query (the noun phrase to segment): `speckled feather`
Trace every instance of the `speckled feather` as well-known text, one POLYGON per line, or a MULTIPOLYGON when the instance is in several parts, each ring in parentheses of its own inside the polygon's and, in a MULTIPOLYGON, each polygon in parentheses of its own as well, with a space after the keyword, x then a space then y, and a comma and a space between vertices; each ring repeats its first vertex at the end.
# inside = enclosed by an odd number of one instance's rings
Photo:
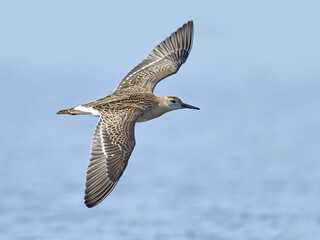
POLYGON ((91 156, 87 171, 85 197, 85 204, 89 207, 93 207, 104 199, 111 191, 117 183, 127 165, 128 160, 135 145, 134 130, 134 126, 137 119, 141 113, 141 111, 136 111, 133 107, 128 112, 121 114, 102 114, 96 127, 92 141, 91 148, 91 156))

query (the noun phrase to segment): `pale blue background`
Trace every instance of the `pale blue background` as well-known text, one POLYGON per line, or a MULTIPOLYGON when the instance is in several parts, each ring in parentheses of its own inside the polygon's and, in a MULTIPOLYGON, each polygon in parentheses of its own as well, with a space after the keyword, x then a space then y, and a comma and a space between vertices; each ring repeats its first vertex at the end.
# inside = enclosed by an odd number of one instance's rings
POLYGON ((219 240, 262 239, 320 239, 320 164, 319 160, 320 122, 319 104, 320 100, 320 60, 319 1, 165 1, 1 1, 0 8, 1 150, 0 157, 0 239, 149 239, 215 239, 219 240), (190 57, 177 74, 160 83, 154 93, 159 96, 174 95, 186 102, 200 107, 201 111, 183 110, 170 113, 158 119, 136 126, 136 146, 124 175, 110 196, 96 208, 87 209, 83 203, 85 173, 89 157, 90 143, 97 118, 85 116, 55 116, 57 110, 91 101, 111 93, 123 76, 138 63, 161 41, 189 19, 194 19, 195 31, 194 45, 190 57))

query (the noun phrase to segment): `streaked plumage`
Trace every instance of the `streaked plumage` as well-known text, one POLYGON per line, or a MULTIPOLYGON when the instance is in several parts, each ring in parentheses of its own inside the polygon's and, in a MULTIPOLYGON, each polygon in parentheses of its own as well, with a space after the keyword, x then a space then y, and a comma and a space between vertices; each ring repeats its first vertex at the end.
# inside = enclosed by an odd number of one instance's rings
POLYGON ((164 78, 177 72, 182 64, 185 62, 191 50, 193 38, 193 22, 189 21, 162 42, 139 64, 128 73, 122 80, 112 94, 109 95, 104 98, 88 103, 59 111, 58 114, 69 114, 73 115, 84 114, 88 114, 100 117, 93 136, 91 147, 91 156, 87 171, 86 180, 85 203, 88 207, 92 207, 98 204, 110 193, 117 183, 127 165, 130 156, 135 145, 134 128, 136 122, 140 122, 147 121, 160 116, 169 111, 184 108, 200 109, 184 103, 177 97, 157 97, 153 95, 153 91, 157 83, 164 78))

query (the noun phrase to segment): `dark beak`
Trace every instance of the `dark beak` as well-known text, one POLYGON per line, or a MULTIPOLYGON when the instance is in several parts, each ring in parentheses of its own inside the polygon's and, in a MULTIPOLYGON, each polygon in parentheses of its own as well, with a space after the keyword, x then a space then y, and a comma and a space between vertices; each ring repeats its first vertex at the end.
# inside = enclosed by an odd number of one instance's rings
POLYGON ((180 105, 184 108, 188 108, 193 109, 200 110, 200 108, 187 104, 183 103, 180 105))

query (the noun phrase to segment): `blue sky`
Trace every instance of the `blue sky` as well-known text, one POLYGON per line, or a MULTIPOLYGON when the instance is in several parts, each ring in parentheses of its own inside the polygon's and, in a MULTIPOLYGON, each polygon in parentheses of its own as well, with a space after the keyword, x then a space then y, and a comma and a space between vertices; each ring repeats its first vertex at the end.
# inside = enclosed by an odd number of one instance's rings
MULTIPOLYGON (((112 92, 120 80, 154 48, 157 44, 190 19, 194 19, 195 33, 193 48, 187 61, 176 74, 159 83, 154 93, 159 96, 179 96, 184 102, 200 107, 201 111, 178 111, 167 114, 160 118, 136 126, 137 144, 123 178, 108 200, 100 209, 106 209, 119 201, 125 205, 125 196, 130 195, 130 183, 137 183, 143 189, 145 181, 151 184, 153 178, 184 182, 178 177, 192 172, 199 187, 198 194, 207 205, 223 203, 229 199, 229 194, 246 202, 248 196, 276 196, 279 201, 272 199, 270 206, 281 219, 290 219, 290 210, 284 213, 279 210, 296 200, 302 207, 296 210, 296 216, 308 212, 312 213, 311 205, 318 205, 319 196, 314 182, 318 181, 320 122, 319 106, 320 96, 320 62, 319 1, 166 1, 156 2, 148 1, 1 1, 0 6, 0 49, 1 109, 0 130, 2 139, 1 164, 7 167, 0 170, 1 182, 8 182, 1 185, 0 192, 9 197, 0 201, 4 209, 12 208, 18 210, 6 213, 6 217, 14 222, 22 216, 30 220, 31 236, 43 236, 37 229, 42 226, 31 216, 29 204, 39 209, 46 209, 44 202, 48 201, 53 215, 71 209, 85 216, 93 217, 98 210, 86 213, 82 201, 85 169, 89 158, 90 142, 97 119, 92 117, 55 116, 58 110, 91 101, 105 96, 112 92), (50 193, 41 191, 50 187, 55 194, 57 202, 50 202, 50 193), (308 186, 305 198, 300 198, 299 186, 308 186), (207 196, 205 188, 218 194, 207 196), (26 203, 22 198, 26 193, 31 201, 26 203)), ((296 224, 297 235, 305 236, 304 228, 296 224)), ((137 211, 139 199, 130 206, 137 211)), ((84 229, 95 230, 89 223, 84 229)), ((48 225, 48 230, 54 232, 54 226, 48 225)), ((22 233, 24 228, 17 228, 17 234, 22 233)), ((263 205, 259 208, 263 212, 267 205, 263 205)), ((238 209, 246 208, 239 202, 238 209)), ((260 238, 256 231, 252 231, 253 235, 260 238)), ((163 206, 159 202, 159 212, 163 206)))

